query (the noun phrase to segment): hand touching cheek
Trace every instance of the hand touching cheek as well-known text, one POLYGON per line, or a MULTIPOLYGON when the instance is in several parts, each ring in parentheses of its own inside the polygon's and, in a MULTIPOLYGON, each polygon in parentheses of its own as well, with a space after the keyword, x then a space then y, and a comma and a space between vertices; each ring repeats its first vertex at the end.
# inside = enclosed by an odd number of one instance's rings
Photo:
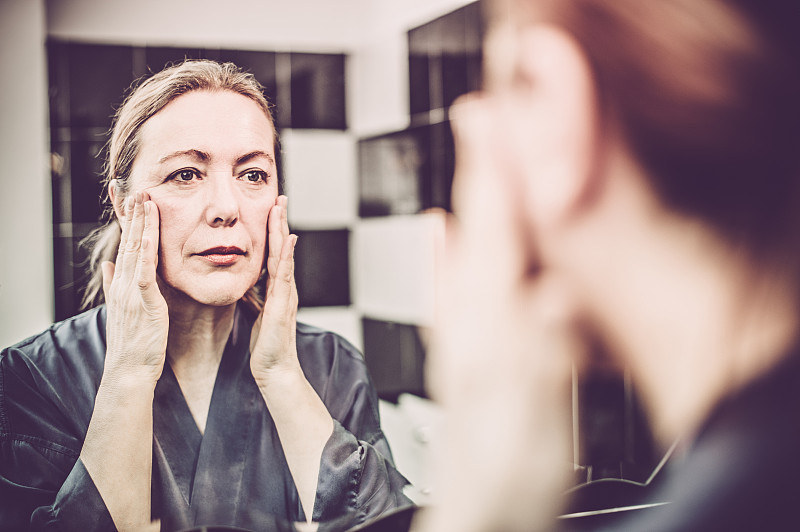
POLYGON ((105 371, 129 373, 143 376, 156 382, 163 368, 169 324, 167 305, 158 287, 156 280, 157 251, 159 244, 159 209, 146 192, 139 192, 127 197, 123 205, 124 217, 120 221, 122 228, 121 240, 115 263, 103 262, 103 287, 107 308, 107 355, 105 371))

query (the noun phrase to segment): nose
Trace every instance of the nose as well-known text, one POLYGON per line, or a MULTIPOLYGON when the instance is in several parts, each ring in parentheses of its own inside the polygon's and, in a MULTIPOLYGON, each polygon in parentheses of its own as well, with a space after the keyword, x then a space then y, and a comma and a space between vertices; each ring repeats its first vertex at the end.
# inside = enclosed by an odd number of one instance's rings
POLYGON ((235 186, 235 180, 230 176, 218 175, 209 175, 209 186, 205 188, 207 193, 206 202, 206 221, 211 227, 232 226, 237 223, 239 216, 239 203, 235 186))

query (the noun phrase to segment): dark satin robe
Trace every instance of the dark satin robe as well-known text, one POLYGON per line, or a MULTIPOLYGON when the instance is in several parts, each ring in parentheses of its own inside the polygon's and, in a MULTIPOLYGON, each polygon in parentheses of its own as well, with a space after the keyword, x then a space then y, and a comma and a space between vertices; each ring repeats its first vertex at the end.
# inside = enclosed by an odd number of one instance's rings
MULTIPOLYGON (((114 530, 113 523, 95 486, 78 457, 87 430, 102 373, 105 354, 105 306, 56 324, 44 332, 3 351, 0 358, 0 530, 114 530)), ((218 371, 204 434, 200 434, 168 363, 154 391, 154 412, 152 516, 162 521, 162 531, 202 525, 229 525, 255 530, 285 530, 281 523, 305 519, 272 418, 249 371, 249 335, 254 317, 239 307, 218 371)), ((336 521, 343 528, 372 518, 384 511, 411 504, 401 491, 408 482, 394 469, 388 444, 380 428, 377 398, 361 354, 340 336, 298 323, 297 346, 301 368, 334 419, 335 428, 323 451, 313 517, 317 521, 336 521)))
POLYGON ((619 519, 597 519, 602 526, 583 526, 581 530, 602 530, 608 532, 697 532, 714 531, 737 532, 799 530, 800 524, 797 509, 800 502, 800 367, 800 348, 796 348, 781 363, 737 392, 731 394, 715 407, 693 440, 671 458, 651 494, 640 502, 644 504, 667 503, 653 508, 632 513, 619 519))

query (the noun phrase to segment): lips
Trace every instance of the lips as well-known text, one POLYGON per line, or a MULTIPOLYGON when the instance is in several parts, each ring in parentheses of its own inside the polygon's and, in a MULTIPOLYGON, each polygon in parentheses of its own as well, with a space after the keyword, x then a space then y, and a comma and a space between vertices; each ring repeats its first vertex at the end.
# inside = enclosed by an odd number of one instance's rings
POLYGON ((210 248, 202 252, 197 254, 203 256, 214 255, 245 255, 244 250, 234 246, 217 246, 219 247, 210 248))
POLYGON ((240 248, 233 246, 217 246, 195 254, 199 256, 215 265, 219 265, 224 266, 231 265, 238 261, 240 257, 246 255, 245 251, 240 248))

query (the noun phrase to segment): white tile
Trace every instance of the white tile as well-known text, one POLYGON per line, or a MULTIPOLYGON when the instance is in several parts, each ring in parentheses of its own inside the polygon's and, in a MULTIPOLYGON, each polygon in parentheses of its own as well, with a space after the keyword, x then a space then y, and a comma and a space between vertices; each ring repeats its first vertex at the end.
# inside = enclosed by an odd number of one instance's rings
POLYGON ((350 307, 311 307, 298 309, 297 320, 301 322, 334 332, 342 336, 351 343, 358 349, 363 352, 363 339, 360 316, 355 310, 350 307))
POLYGON ((302 229, 319 229, 349 227, 357 217, 357 186, 356 143, 354 137, 346 132, 315 130, 285 130, 281 135, 286 192, 289 198, 289 221, 292 226, 302 229))
POLYGON ((430 325, 433 320, 435 239, 439 228, 440 218, 426 215, 412 215, 363 219, 354 229, 352 238, 351 267, 354 304, 364 315, 379 319, 421 325, 430 325))

